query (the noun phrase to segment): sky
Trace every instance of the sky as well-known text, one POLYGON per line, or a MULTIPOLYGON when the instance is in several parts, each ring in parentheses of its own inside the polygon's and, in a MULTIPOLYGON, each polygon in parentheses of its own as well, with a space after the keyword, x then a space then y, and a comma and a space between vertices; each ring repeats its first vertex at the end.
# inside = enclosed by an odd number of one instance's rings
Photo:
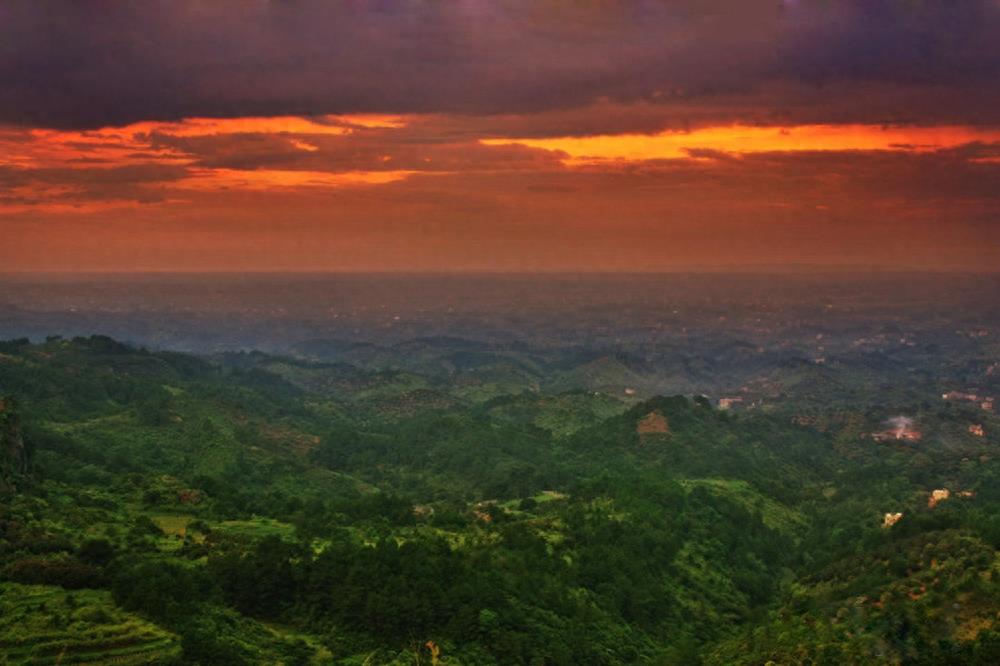
POLYGON ((996 271, 1000 265, 1000 0, 767 0, 396 2, 278 0, 41 2, 12 0, 0 4, 0 271, 625 271, 825 269, 996 271))

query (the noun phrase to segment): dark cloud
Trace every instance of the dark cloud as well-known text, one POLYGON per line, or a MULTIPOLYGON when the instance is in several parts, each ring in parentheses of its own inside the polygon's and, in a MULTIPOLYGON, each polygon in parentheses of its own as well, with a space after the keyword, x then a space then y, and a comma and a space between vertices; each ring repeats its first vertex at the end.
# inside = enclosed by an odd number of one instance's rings
POLYGON ((790 11, 796 27, 782 44, 787 69, 801 79, 821 83, 843 80, 862 80, 899 83, 930 84, 953 84, 957 81, 993 85, 1000 70, 1000 49, 997 44, 999 4, 995 2, 970 2, 966 0, 924 0, 918 1, 856 0, 842 2, 792 3, 790 11))
POLYGON ((116 202, 158 203, 164 201, 163 188, 188 176, 188 170, 179 166, 147 164, 95 169, 59 168, 12 168, 0 166, 0 190, 6 193, 0 197, 0 206, 32 206, 77 205, 87 203, 116 202))
POLYGON ((414 127, 383 129, 366 129, 339 136, 302 134, 290 135, 256 133, 212 134, 190 137, 155 131, 147 136, 151 148, 168 150, 185 155, 193 166, 242 170, 281 169, 335 172, 360 171, 447 171, 529 169, 559 168, 565 155, 557 151, 542 150, 517 144, 486 146, 460 132, 437 134, 435 128, 418 124, 414 127))
MULTIPOLYGON (((611 3, 521 2, 349 2, 233 0, 208 3, 191 0, 56 2, 25 0, 0 4, 0 122, 66 128, 118 125, 138 120, 223 116, 345 113, 436 113, 511 116, 640 102, 647 106, 629 118, 635 127, 730 117, 736 109, 762 121, 822 113, 831 102, 845 114, 879 122, 920 121, 924 118, 985 123, 1000 123, 995 94, 979 95, 1000 77, 1000 6, 997 2, 858 0, 851 2, 754 0, 611 3), (895 92, 875 99, 871 108, 843 103, 844 90, 873 83, 895 92), (787 99, 771 94, 778 84, 797 91, 787 99), (666 109, 667 120, 653 120, 657 108, 666 109)), ((600 117, 571 116, 581 133, 593 133, 600 117)))

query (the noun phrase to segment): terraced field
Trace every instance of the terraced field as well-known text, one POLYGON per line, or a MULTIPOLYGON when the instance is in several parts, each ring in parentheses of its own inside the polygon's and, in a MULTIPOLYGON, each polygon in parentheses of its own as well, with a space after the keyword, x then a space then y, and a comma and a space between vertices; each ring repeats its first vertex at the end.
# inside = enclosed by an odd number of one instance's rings
POLYGON ((155 625, 117 607, 107 592, 92 590, 67 591, 58 587, 5 583, 0 586, 0 664, 109 664, 122 665, 171 663, 179 657, 181 651, 179 638, 155 625))

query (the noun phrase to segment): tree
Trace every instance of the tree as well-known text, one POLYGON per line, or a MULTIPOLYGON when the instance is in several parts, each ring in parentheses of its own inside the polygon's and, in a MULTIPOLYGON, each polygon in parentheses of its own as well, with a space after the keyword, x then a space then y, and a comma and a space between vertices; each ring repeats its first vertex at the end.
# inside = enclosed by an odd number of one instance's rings
POLYGON ((89 539, 82 544, 79 549, 77 554, 82 561, 102 567, 106 566, 115 557, 115 551, 113 546, 105 539, 89 539))

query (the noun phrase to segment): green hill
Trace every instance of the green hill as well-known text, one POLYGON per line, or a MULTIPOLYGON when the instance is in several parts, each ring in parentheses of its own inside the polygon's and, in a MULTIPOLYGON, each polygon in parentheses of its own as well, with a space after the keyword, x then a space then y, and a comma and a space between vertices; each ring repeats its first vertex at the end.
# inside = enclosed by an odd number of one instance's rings
MULTIPOLYGON (((706 398, 617 396, 589 389, 499 388, 508 362, 465 340, 420 340, 412 349, 460 367, 453 384, 434 371, 377 369, 253 353, 200 357, 135 349, 105 337, 0 342, 0 395, 5 395, 5 478, 0 505, 0 641, 9 663, 344 663, 431 663, 430 643, 440 649, 439 664, 788 663, 995 663, 1000 512, 1000 474, 990 438, 969 435, 963 408, 899 404, 925 432, 920 442, 875 442, 870 435, 889 414, 818 401, 804 414, 717 411, 706 398), (927 505, 932 489, 950 488, 948 501, 927 505), (899 523, 884 529, 884 514, 902 512, 899 523), (466 381, 479 370, 493 378, 478 385, 466 381)), ((624 362, 584 361, 587 371, 573 383, 633 381, 624 362)), ((537 368, 566 367, 567 353, 555 352, 537 368)))

